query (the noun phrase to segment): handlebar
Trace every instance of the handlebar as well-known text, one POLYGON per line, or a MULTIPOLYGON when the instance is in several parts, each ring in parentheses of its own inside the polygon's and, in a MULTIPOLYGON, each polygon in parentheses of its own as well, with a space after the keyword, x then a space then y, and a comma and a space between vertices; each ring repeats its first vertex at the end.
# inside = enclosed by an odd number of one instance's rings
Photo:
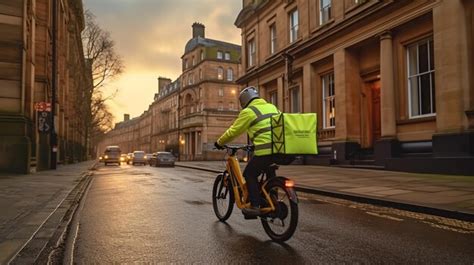
MULTIPOLYGON (((223 145, 222 147, 228 151, 231 151, 231 153, 235 154, 238 150, 251 151, 255 150, 254 149, 254 145, 223 145)), ((218 148, 213 148, 216 149, 218 148)))

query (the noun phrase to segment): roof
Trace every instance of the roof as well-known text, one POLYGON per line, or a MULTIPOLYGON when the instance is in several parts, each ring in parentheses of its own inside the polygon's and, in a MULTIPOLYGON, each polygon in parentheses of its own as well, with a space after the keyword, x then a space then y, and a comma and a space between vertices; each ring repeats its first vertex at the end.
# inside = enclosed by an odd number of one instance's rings
POLYGON ((185 47, 185 51, 184 53, 186 54, 190 52, 199 46, 210 47, 220 47, 228 49, 239 50, 240 52, 241 47, 238 45, 226 42, 211 39, 205 38, 199 36, 194 38, 193 38, 188 41, 185 47))

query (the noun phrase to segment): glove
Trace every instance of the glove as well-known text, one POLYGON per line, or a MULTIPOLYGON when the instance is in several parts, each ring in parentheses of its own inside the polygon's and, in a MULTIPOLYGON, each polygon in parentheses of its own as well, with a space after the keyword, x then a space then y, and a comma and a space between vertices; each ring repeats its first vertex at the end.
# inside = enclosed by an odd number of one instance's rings
POLYGON ((222 147, 224 146, 219 145, 217 141, 214 143, 215 148, 219 150, 225 149, 222 147))

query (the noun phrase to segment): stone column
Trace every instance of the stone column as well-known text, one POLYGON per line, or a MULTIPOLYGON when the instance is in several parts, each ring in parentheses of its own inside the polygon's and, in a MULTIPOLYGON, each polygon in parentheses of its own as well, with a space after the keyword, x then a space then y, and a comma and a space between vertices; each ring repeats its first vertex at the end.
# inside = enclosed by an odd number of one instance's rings
POLYGON ((350 50, 342 49, 335 52, 334 57, 335 98, 336 116, 335 136, 336 140, 332 145, 333 155, 339 163, 344 163, 344 161, 351 159, 356 153, 360 146, 359 142, 360 138, 360 101, 359 97, 360 91, 360 81, 358 61, 356 57, 350 50))
POLYGON ((381 87, 381 133, 382 139, 376 142, 374 149, 376 164, 381 166, 385 165, 387 159, 398 156, 398 150, 399 144, 396 138, 396 108, 395 97, 394 74, 394 69, 392 36, 390 31, 386 31, 381 34, 380 39, 380 65, 381 87))
POLYGON ((394 138, 396 135, 395 94, 394 87, 394 70, 393 55, 392 38, 391 33, 387 31, 382 34, 380 38, 380 65, 381 87, 381 135, 385 138, 394 138))
POLYGON ((470 47, 469 34, 473 21, 469 16, 472 6, 468 1, 454 0, 452 1, 443 1, 433 9, 433 32, 435 67, 436 101, 436 116, 437 134, 433 136, 433 152, 436 157, 467 157, 474 158, 474 132, 469 127, 468 117, 472 115, 472 89, 471 78, 472 74, 469 59, 470 47))

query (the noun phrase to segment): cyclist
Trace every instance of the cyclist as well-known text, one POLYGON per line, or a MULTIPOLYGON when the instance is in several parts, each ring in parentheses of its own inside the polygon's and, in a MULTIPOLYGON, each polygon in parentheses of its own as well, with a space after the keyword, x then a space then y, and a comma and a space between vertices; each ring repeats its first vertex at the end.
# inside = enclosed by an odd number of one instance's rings
POLYGON ((242 109, 234 123, 226 131, 214 144, 217 149, 222 149, 225 144, 231 141, 246 131, 250 139, 254 146, 254 155, 249 161, 243 173, 246 180, 251 208, 245 208, 241 211, 248 217, 255 217, 263 214, 260 210, 261 198, 258 186, 258 176, 273 163, 282 164, 289 164, 293 159, 292 157, 279 155, 272 155, 271 124, 271 116, 279 113, 277 107, 261 98, 256 88, 251 86, 242 90, 239 95, 239 99, 242 109))

